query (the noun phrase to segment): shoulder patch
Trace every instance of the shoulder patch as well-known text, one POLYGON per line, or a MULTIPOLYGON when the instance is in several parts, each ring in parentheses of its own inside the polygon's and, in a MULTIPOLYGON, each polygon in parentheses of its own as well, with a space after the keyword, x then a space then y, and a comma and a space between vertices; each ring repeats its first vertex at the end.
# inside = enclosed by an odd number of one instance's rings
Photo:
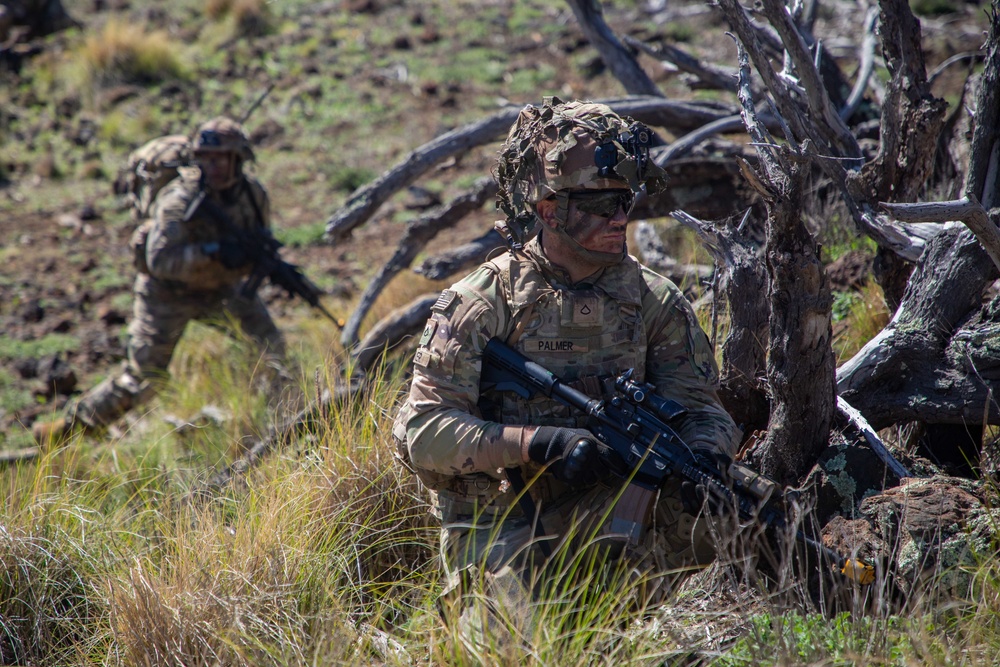
POLYGON ((432 311, 439 312, 445 312, 457 298, 457 292, 450 289, 444 289, 441 293, 437 300, 432 307, 432 311))

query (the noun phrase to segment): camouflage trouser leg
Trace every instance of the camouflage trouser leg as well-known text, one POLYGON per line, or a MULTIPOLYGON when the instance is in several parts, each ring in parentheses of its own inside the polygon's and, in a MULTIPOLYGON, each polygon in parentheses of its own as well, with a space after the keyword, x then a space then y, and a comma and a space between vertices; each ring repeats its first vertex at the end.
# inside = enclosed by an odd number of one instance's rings
POLYGON ((236 327, 255 342, 267 357, 277 363, 283 363, 286 351, 284 338, 275 324, 262 300, 256 295, 249 299, 234 295, 223 300, 221 312, 222 316, 216 324, 232 336, 235 332, 236 327))
POLYGON ((222 316, 213 318, 209 323, 231 336, 236 337, 242 334, 255 343, 261 352, 261 372, 255 374, 255 383, 257 390, 281 402, 281 410, 288 411, 293 413, 302 408, 302 395, 297 389, 286 363, 286 347, 284 339, 259 296, 255 295, 249 299, 235 295, 224 300, 221 309, 222 316))
POLYGON ((553 553, 600 562, 623 558, 631 571, 636 601, 640 604, 655 603, 666 597, 680 579, 697 567, 708 564, 714 556, 707 520, 686 513, 679 498, 679 483, 668 482, 658 498, 653 523, 639 547, 627 547, 623 536, 611 533, 610 519, 618 490, 600 487, 562 499, 541 509, 539 538, 525 518, 510 518, 498 525, 492 521, 473 521, 473 517, 449 515, 448 507, 442 503, 442 559, 448 584, 441 604, 446 616, 459 615, 459 628, 467 642, 497 644, 525 642, 532 635, 535 592, 543 590, 538 577, 558 576, 561 565, 549 565, 545 573, 537 568, 546 560, 537 543, 545 539, 553 553), (478 600, 468 592, 482 590, 487 602, 478 600))
POLYGON ((670 478, 661 490, 654 514, 653 523, 639 546, 631 550, 628 555, 638 600, 641 604, 656 605, 665 601, 680 582, 696 570, 711 563, 717 553, 711 533, 712 519, 702 512, 696 517, 686 511, 680 497, 680 481, 670 478))
POLYGON ((191 295, 181 297, 148 284, 144 289, 137 289, 134 295, 133 316, 128 327, 127 361, 118 375, 110 377, 89 391, 70 408, 69 415, 74 422, 88 428, 99 429, 107 426, 156 394, 156 385, 168 378, 168 368, 175 349, 190 320, 201 320, 220 328, 231 335, 241 330, 262 348, 270 371, 279 376, 288 375, 284 367, 285 342, 259 297, 244 299, 234 293, 225 296, 191 295))
POLYGON ((199 314, 199 309, 181 303, 164 301, 136 292, 133 307, 133 317, 128 327, 127 360, 119 374, 108 378, 86 393, 69 411, 73 421, 89 428, 99 429, 109 425, 135 407, 150 399, 156 392, 155 384, 166 379, 171 358, 178 342, 188 322, 199 314))

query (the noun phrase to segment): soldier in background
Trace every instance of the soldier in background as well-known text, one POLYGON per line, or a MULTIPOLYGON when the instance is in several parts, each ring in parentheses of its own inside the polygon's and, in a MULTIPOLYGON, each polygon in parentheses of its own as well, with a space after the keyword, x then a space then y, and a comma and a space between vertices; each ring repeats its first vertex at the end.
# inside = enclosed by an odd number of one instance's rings
MULTIPOLYGON (((168 364, 188 322, 199 319, 233 334, 239 330, 258 344, 273 366, 280 366, 285 350, 284 340, 258 295, 242 296, 240 286, 253 268, 249 256, 234 234, 270 225, 270 198, 258 180, 244 172, 244 164, 255 157, 242 125, 223 116, 200 125, 190 145, 195 170, 181 169, 179 175, 157 192, 134 188, 133 210, 139 220, 147 213, 151 216, 139 225, 131 241, 138 273, 134 285, 133 317, 128 326, 127 358, 119 374, 110 376, 69 406, 64 417, 51 422, 33 424, 33 435, 38 442, 47 443, 76 431, 98 433, 129 411, 150 398, 167 375, 168 364), (212 211, 222 210, 228 222, 212 211)), ((148 144, 131 156, 161 154, 162 149, 183 145, 176 137, 165 137, 148 144)))
POLYGON ((1 0, 0 5, 0 47, 9 46, 9 41, 18 40, 29 40, 51 34, 67 28, 80 25, 64 8, 61 0, 1 0))
MULTIPOLYGON (((625 542, 603 522, 623 482, 607 474, 623 463, 583 427, 586 419, 544 395, 527 401, 510 392, 487 396, 479 394, 482 350, 496 336, 589 396, 602 397, 610 380, 632 367, 637 381, 652 383, 663 398, 675 400, 690 410, 676 429, 697 455, 723 466, 734 455, 740 433, 717 399, 718 373, 710 343, 679 288, 626 253, 628 214, 637 193, 655 194, 663 188, 665 175, 634 142, 637 129, 605 105, 547 99, 542 107, 525 106, 501 149, 495 174, 499 185, 498 206, 507 218, 497 224, 511 251, 493 259, 440 295, 420 340, 409 397, 393 426, 400 457, 436 495, 442 527, 441 554, 450 585, 443 601, 457 600, 471 570, 483 575, 506 609, 524 609, 550 554, 580 545, 566 544, 572 535, 596 531, 609 556, 620 552, 625 542), (526 516, 504 471, 513 468, 527 481, 536 516, 526 516)), ((655 526, 642 550, 624 555, 642 562, 647 571, 662 572, 708 561, 714 556, 697 500, 688 497, 691 490, 667 485, 657 503, 655 526)))

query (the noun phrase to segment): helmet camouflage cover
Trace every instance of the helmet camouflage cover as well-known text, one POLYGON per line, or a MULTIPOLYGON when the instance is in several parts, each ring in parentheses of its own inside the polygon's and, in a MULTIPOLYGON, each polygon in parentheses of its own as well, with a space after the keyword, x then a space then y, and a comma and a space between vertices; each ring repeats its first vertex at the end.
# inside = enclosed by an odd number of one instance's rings
POLYGON ((240 160, 253 160, 254 156, 250 144, 249 138, 241 124, 227 117, 220 116, 203 123, 197 130, 192 143, 192 148, 195 155, 206 152, 228 152, 236 154, 240 160))
POLYGON ((619 115, 606 105, 592 102, 565 102, 553 97, 545 98, 541 107, 530 105, 521 110, 499 153, 494 175, 499 186, 496 206, 506 218, 497 225, 511 243, 522 244, 532 235, 535 225, 535 204, 562 190, 575 189, 603 189, 627 187, 638 194, 643 188, 649 196, 660 192, 665 188, 666 174, 648 156, 652 134, 645 125, 619 115))

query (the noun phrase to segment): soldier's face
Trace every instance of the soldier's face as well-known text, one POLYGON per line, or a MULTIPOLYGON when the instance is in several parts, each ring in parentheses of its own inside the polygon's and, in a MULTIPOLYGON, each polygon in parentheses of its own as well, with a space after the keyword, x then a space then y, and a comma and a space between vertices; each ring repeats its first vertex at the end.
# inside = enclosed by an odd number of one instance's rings
POLYGON ((567 234, 585 249, 596 252, 621 253, 625 245, 629 211, 633 200, 633 194, 627 190, 592 190, 570 193, 567 221, 564 228, 567 234))
POLYGON ((223 190, 231 186, 234 179, 234 156, 227 152, 204 152, 197 155, 197 159, 206 183, 212 190, 223 190))

